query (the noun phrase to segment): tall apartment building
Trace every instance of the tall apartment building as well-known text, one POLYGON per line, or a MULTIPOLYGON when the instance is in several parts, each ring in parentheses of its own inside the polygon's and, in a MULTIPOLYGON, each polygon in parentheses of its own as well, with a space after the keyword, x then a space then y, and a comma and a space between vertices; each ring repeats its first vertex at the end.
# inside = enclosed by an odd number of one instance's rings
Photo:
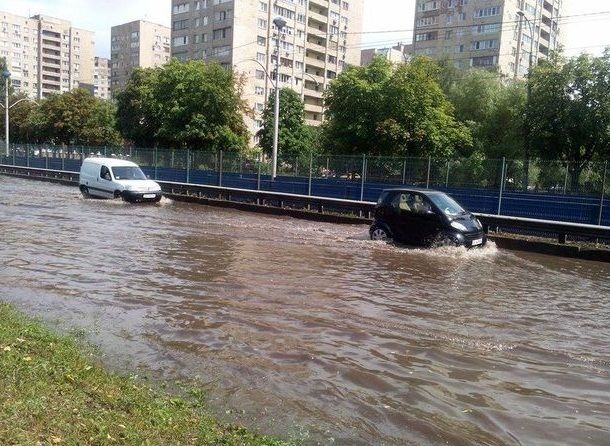
POLYGON ((69 21, 41 15, 29 17, 20 16, 0 11, 0 58, 5 58, 11 75, 11 82, 16 91, 25 93, 33 99, 45 97, 50 94, 68 91, 81 85, 92 83, 94 67, 94 32, 73 27, 69 21))
POLYGON ((411 57, 412 50, 413 46, 399 43, 397 45, 385 48, 379 48, 365 49, 361 51, 361 65, 365 66, 371 63, 374 58, 380 56, 393 63, 400 63, 408 61, 411 57))
POLYGON ((182 60, 193 59, 217 60, 224 66, 246 74, 244 97, 249 103, 255 115, 255 119, 245 118, 251 132, 256 133, 262 124, 261 114, 267 100, 274 90, 275 63, 280 57, 279 88, 290 87, 301 94, 305 104, 306 122, 311 125, 320 125, 324 113, 322 95, 325 88, 348 64, 359 65, 363 7, 363 0, 172 0, 172 56, 182 60), (280 31, 280 53, 276 54, 277 30, 272 20, 279 16, 283 17, 288 24, 280 31))
POLYGON ((457 67, 498 67, 500 73, 508 76, 523 77, 528 71, 531 52, 533 65, 560 46, 559 18, 562 11, 562 0, 417 0, 416 5, 414 40, 414 54, 425 54, 437 59, 445 58, 454 62, 457 67))
POLYGON ((94 96, 103 99, 110 99, 110 74, 111 76, 110 59, 99 57, 95 57, 94 64, 94 69, 93 84, 87 86, 94 96))
POLYGON ((113 95, 125 86, 133 69, 137 67, 147 68, 162 65, 169 61, 170 55, 170 28, 146 21, 140 20, 111 27, 111 91, 113 95))

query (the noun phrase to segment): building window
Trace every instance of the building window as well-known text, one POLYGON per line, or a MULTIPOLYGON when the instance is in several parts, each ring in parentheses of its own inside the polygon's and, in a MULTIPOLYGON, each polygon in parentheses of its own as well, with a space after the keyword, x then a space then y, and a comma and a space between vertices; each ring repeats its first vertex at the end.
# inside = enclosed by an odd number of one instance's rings
POLYGON ((183 46, 188 44, 188 36, 183 36, 179 37, 175 37, 173 40, 173 46, 176 47, 183 46))
POLYGON ((175 21, 173 23, 173 30, 178 30, 187 29, 189 20, 187 19, 183 19, 185 20, 181 20, 175 21))
POLYGON ((190 8, 190 3, 182 3, 174 5, 172 10, 173 14, 177 14, 181 13, 188 12, 190 8))
POLYGON ((213 31, 213 40, 218 40, 227 38, 231 29, 232 28, 228 27, 226 28, 218 29, 213 31))

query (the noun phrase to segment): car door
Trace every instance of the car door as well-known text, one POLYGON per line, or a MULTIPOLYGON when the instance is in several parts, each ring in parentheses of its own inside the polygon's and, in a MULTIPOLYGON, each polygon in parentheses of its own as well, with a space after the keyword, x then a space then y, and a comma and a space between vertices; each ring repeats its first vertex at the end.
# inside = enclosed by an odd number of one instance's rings
POLYGON ((402 241, 403 232, 400 219, 400 215, 398 205, 398 201, 400 197, 400 193, 395 191, 386 194, 381 203, 377 207, 375 211, 375 218, 378 222, 388 226, 393 239, 398 242, 402 241))
POLYGON ((398 192, 393 198, 391 203, 392 221, 392 230, 394 234, 394 239, 402 243, 412 244, 417 243, 417 239, 414 233, 415 231, 412 211, 408 203, 411 199, 412 194, 408 192, 398 192))
POLYGON ((100 195, 107 198, 114 198, 114 187, 110 170, 107 166, 103 165, 100 168, 99 175, 97 179, 97 188, 100 195))
POLYGON ((410 208, 410 229, 412 232, 413 244, 426 245, 432 242, 439 233, 441 220, 434 207, 427 197, 421 193, 411 193, 408 204, 410 208))

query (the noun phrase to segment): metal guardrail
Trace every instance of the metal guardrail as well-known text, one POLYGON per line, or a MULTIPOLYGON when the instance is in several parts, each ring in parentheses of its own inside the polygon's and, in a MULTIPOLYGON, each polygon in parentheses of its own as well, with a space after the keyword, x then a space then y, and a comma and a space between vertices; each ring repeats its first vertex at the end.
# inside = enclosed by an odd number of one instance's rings
MULTIPOLYGON (((314 196, 282 193, 276 192, 174 182, 158 181, 166 195, 179 200, 188 201, 201 201, 212 204, 231 203, 243 208, 255 210, 279 210, 279 213, 315 219, 315 214, 328 216, 323 220, 367 223, 371 220, 376 202, 348 200, 314 196)), ((518 230, 556 236, 560 243, 565 243, 568 237, 575 237, 585 239, 610 241, 610 227, 574 223, 475 213, 487 230, 493 229, 509 231, 518 230)), ((18 167, 7 165, 0 165, 0 173, 31 179, 46 180, 77 185, 79 174, 74 172, 36 168, 18 167)))
POLYGON ((568 236, 576 237, 580 239, 605 240, 610 242, 610 227, 544 220, 503 216, 484 214, 474 214, 479 218, 487 232, 491 229, 512 230, 517 230, 537 232, 556 235, 559 243, 566 243, 568 236))

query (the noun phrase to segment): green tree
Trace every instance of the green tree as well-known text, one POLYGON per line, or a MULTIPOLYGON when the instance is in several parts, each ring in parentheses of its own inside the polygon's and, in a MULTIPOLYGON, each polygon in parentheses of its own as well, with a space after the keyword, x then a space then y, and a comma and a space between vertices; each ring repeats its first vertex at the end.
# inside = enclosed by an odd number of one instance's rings
POLYGON ((373 155, 426 156, 450 157, 457 151, 462 152, 473 144, 469 130, 453 117, 453 108, 438 83, 439 67, 428 58, 417 57, 408 63, 394 65, 383 58, 379 57, 366 67, 350 67, 330 85, 325 97, 327 107, 324 137, 328 148, 338 153, 365 153, 373 155))
MULTIPOLYGON (((12 143, 26 143, 31 141, 32 129, 30 118, 35 111, 37 106, 35 102, 29 100, 25 94, 21 93, 9 96, 9 104, 14 104, 9 113, 10 139, 12 143)), ((0 119, 0 134, 4 136, 4 113, 2 114, 2 119, 0 119)), ((3 113, 5 109, 1 109, 3 113)))
POLYGON ((219 64, 200 61, 181 62, 173 60, 164 66, 148 70, 138 70, 130 80, 125 90, 118 95, 118 127, 124 136, 135 143, 148 145, 152 143, 174 147, 204 148, 208 150, 236 151, 245 149, 248 144, 249 134, 243 120, 243 114, 248 112, 246 104, 241 98, 242 80, 231 71, 223 69, 219 64))
POLYGON ((137 68, 132 73, 124 89, 116 95, 117 113, 117 127, 123 137, 134 145, 141 147, 152 147, 156 140, 156 132, 159 126, 158 117, 160 117, 160 107, 155 98, 155 91, 157 76, 161 70, 137 68))
POLYGON ((40 102, 40 106, 35 108, 30 117, 30 121, 34 137, 40 142, 47 142, 57 144, 108 145, 120 145, 122 141, 120 135, 115 127, 115 110, 113 105, 101 99, 95 98, 89 91, 82 89, 76 89, 69 92, 51 95, 40 102))
MULTIPOLYGON (((0 58, 0 100, 2 100, 2 104, 4 104, 5 96, 5 79, 1 76, 3 72, 7 71, 8 69, 7 60, 6 62, 6 57, 2 57, 4 58, 0 58)), ((9 80, 9 94, 13 94, 13 89, 10 82, 10 78, 9 80)))
MULTIPOLYGON (((523 119, 525 111, 526 93, 525 83, 521 81, 505 81, 497 74, 482 70, 461 70, 455 72, 455 76, 447 88, 447 96, 454 106, 456 117, 469 128, 473 137, 472 151, 488 158, 498 158, 521 159, 523 155, 524 140, 523 135, 523 119)), ((462 156, 471 156, 473 153, 461 153, 462 156)))
MULTIPOLYGON (((304 119, 304 104, 299 95, 293 90, 289 88, 280 89, 280 113, 278 137, 278 155, 284 159, 293 159, 303 155, 308 155, 313 151, 312 142, 312 134, 304 119)), ((275 94, 272 94, 269 99, 263 112, 263 126, 257 134, 260 139, 259 144, 265 153, 271 155, 273 147, 275 94)))
POLYGON ((577 187, 584 167, 590 160, 607 158, 610 154, 610 50, 606 50, 603 56, 595 57, 585 54, 568 59, 559 54, 554 55, 534 68, 529 79, 531 91, 531 97, 527 112, 528 131, 532 138, 532 147, 541 159, 558 159, 569 163, 573 186, 577 187))
POLYGON ((480 140, 483 144, 479 150, 489 158, 498 159, 504 157, 508 159, 521 159, 524 155, 524 124, 525 110, 527 98, 526 85, 523 81, 510 81, 506 83, 501 83, 498 93, 495 97, 495 103, 487 119, 481 127, 480 140))

